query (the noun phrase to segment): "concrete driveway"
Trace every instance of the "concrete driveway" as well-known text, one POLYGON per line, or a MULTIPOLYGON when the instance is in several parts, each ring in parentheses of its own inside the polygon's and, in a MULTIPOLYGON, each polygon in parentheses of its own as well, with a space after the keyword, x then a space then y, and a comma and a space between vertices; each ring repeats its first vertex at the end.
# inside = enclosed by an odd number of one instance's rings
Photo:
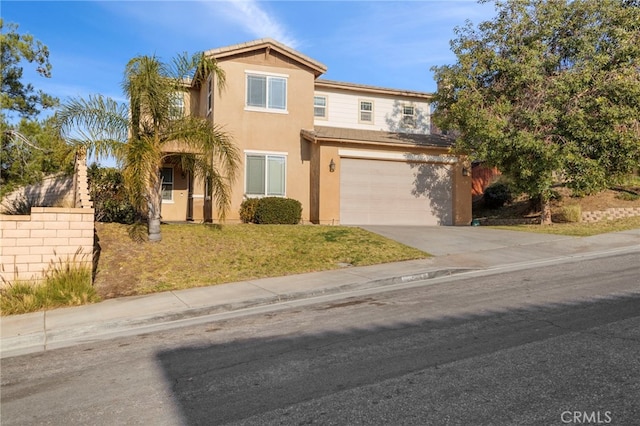
POLYGON ((520 247, 563 240, 574 239, 574 237, 494 229, 484 227, 462 226, 387 226, 381 225, 373 226, 367 225, 362 228, 388 238, 429 253, 435 256, 442 256, 458 254, 475 253, 493 250, 520 247))

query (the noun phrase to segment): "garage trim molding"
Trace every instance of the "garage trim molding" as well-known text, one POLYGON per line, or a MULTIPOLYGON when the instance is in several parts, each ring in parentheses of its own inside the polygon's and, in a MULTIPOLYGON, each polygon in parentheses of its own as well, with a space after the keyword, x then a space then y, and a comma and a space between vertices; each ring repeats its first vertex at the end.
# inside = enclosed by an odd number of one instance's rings
POLYGON ((346 149, 339 149, 337 154, 341 157, 384 160, 410 162, 440 163, 445 164, 454 164, 458 162, 458 158, 452 156, 419 154, 394 152, 374 151, 369 151, 346 149))

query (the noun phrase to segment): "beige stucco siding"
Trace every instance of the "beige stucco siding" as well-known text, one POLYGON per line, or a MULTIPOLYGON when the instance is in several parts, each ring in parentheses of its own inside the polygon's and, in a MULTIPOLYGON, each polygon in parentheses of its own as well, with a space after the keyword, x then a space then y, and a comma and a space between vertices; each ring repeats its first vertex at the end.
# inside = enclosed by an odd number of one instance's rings
POLYGON ((286 154, 286 197, 293 198, 301 202, 303 207, 303 221, 310 221, 310 184, 309 180, 311 153, 309 143, 300 138, 300 129, 313 127, 313 88, 314 76, 308 69, 296 66, 273 52, 267 55, 263 51, 255 54, 220 62, 220 66, 224 69, 227 77, 226 89, 220 94, 215 93, 213 118, 215 123, 222 125, 224 130, 232 135, 233 139, 241 154, 241 164, 237 180, 233 186, 232 206, 226 218, 230 222, 239 221, 239 207, 245 197, 245 154, 254 152, 267 153, 286 154), (246 93, 246 81, 248 73, 261 73, 287 78, 286 111, 257 111, 245 107, 246 93))

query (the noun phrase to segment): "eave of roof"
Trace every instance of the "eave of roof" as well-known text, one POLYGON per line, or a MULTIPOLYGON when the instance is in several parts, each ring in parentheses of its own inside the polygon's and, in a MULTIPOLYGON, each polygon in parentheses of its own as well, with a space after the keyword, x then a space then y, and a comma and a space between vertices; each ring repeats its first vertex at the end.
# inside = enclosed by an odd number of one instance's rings
POLYGON ((429 100, 433 98, 433 94, 431 93, 407 90, 389 88, 360 84, 359 84, 322 79, 317 79, 315 82, 315 86, 316 90, 320 89, 338 89, 363 93, 361 92, 376 94, 380 94, 419 98, 429 100))
POLYGON ((313 70, 316 77, 326 72, 328 68, 323 64, 271 38, 263 38, 247 42, 229 46, 212 49, 205 52, 205 55, 211 56, 218 60, 231 56, 252 51, 268 48, 287 56, 313 70))
POLYGON ((326 142, 343 143, 378 144, 393 145, 403 145, 415 147, 428 147, 443 148, 447 149, 453 147, 455 141, 451 138, 443 135, 427 134, 415 134, 392 132, 321 126, 315 126, 313 130, 301 130, 302 137, 311 142, 316 143, 326 142))

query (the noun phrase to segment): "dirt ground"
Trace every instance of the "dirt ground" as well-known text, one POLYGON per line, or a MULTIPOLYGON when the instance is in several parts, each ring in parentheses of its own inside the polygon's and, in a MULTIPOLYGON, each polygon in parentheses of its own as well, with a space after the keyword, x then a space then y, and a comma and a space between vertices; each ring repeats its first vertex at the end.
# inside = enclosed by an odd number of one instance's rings
MULTIPOLYGON (((583 197, 573 197, 568 189, 563 187, 555 188, 559 197, 551 202, 552 215, 557 215, 563 206, 580 205, 582 212, 604 210, 608 208, 617 208, 640 207, 640 187, 628 187, 624 189, 611 189, 595 194, 583 197)), ((526 197, 520 197, 500 209, 483 209, 481 200, 474 203, 474 217, 514 218, 533 217, 539 216, 540 212, 538 208, 532 207, 529 201, 526 197)))

